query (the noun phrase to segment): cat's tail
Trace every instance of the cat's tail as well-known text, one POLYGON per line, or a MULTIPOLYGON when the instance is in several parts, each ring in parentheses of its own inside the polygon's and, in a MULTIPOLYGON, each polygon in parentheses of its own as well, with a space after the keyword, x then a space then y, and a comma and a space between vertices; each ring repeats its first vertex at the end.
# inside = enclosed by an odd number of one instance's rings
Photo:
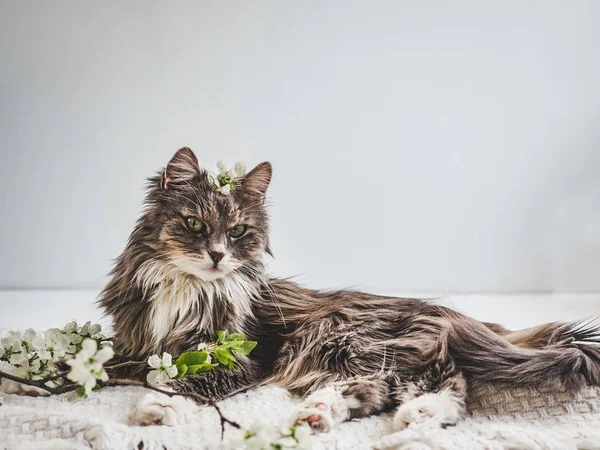
POLYGON ((585 384, 600 385, 600 326, 594 325, 593 321, 585 321, 570 323, 552 323, 513 334, 513 342, 497 333, 484 324, 462 315, 449 317, 451 325, 448 334, 448 348, 457 365, 467 373, 473 380, 524 385, 555 384, 565 388, 578 388, 585 384))
POLYGON ((513 331, 508 330, 497 324, 487 323, 483 324, 509 342, 520 347, 531 348, 543 348, 555 344, 571 340, 580 341, 584 341, 590 337, 589 330, 586 329, 584 321, 574 323, 549 323, 525 329, 513 331))

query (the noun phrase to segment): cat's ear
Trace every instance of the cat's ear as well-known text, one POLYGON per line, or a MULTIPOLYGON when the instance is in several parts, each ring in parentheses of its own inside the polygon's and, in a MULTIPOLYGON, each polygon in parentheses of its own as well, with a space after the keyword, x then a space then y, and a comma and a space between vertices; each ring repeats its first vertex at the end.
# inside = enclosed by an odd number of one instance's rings
POLYGON ((256 199, 257 199, 263 203, 265 198, 267 189, 270 183, 272 175, 272 165, 268 162, 263 162, 258 165, 242 178, 241 186, 243 195, 256 199))
POLYGON ((191 149, 187 147, 183 147, 177 151, 171 159, 161 176, 161 189, 166 190, 171 183, 187 182, 197 176, 200 172, 198 161, 195 155, 191 149))

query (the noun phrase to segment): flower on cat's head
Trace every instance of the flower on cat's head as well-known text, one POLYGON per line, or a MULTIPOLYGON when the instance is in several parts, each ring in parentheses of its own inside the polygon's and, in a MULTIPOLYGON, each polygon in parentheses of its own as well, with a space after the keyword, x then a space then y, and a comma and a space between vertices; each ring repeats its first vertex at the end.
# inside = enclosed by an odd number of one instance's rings
POLYGON ((229 195, 239 187, 241 183, 241 179, 246 173, 246 167, 244 163, 238 161, 229 171, 224 161, 220 161, 216 164, 220 172, 216 174, 208 171, 208 178, 210 183, 214 190, 224 195, 229 195))
POLYGON ((172 357, 169 353, 163 352, 162 360, 158 355, 153 355, 149 357, 148 362, 149 366, 154 369, 147 374, 147 382, 154 385, 166 383, 172 378, 176 377, 178 373, 178 370, 176 366, 172 364, 172 357))

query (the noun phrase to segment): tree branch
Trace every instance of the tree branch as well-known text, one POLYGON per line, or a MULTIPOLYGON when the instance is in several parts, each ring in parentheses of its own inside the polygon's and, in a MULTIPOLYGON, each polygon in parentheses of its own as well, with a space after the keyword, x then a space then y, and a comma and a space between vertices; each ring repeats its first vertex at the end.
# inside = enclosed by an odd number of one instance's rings
MULTIPOLYGON (((208 398, 193 392, 178 392, 165 390, 150 384, 146 381, 140 381, 124 379, 109 379, 108 381, 97 383, 101 386, 109 387, 124 386, 137 386, 152 390, 161 393, 170 397, 177 396, 182 396, 192 398, 207 404, 215 409, 219 416, 221 424, 221 436, 223 439, 226 423, 240 430, 241 425, 225 416, 218 405, 216 400, 208 398)), ((24 379, 2 371, 0 371, 0 379, 5 378, 26 385, 35 387, 44 390, 53 395, 57 395, 76 390, 79 385, 72 383, 68 383, 55 387, 46 386, 45 382, 65 377, 51 377, 47 379, 35 380, 24 379)), ((122 365, 127 365, 127 363, 121 363, 111 367, 122 365)))
POLYGON ((63 393, 60 391, 58 391, 58 388, 50 387, 45 385, 45 380, 34 380, 24 379, 2 371, 0 371, 0 378, 5 378, 22 384, 39 388, 48 392, 55 395, 63 393))
POLYGON ((119 363, 112 365, 107 365, 103 367, 107 370, 109 370, 128 366, 139 365, 146 365, 148 361, 124 361, 126 362, 119 363))

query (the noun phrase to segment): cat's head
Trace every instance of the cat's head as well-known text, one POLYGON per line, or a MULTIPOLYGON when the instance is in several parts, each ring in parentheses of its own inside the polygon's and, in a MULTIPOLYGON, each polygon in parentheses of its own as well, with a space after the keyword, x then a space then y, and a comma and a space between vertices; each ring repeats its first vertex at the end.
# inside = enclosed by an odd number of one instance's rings
POLYGON ((272 168, 269 162, 263 162, 241 178, 241 184, 228 195, 216 192, 209 179, 207 172, 200 168, 196 157, 190 148, 184 147, 176 152, 160 176, 150 179, 150 189, 147 200, 148 208, 137 227, 146 244, 152 246, 155 259, 168 264, 182 272, 208 282, 223 278, 236 271, 253 270, 260 267, 264 252, 270 252, 268 237, 268 217, 264 203, 267 189, 272 175, 272 168))

